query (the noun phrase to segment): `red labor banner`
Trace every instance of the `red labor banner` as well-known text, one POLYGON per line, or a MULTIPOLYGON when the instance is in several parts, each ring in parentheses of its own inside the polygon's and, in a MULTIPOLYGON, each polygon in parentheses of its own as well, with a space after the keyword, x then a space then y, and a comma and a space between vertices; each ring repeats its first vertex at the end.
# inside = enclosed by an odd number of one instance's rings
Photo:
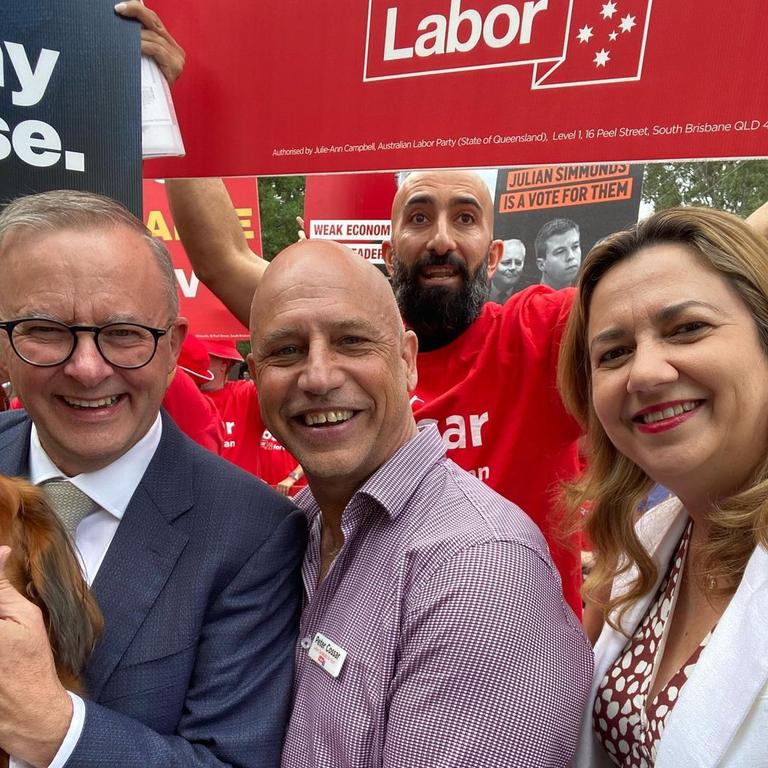
MULTIPOLYGON (((145 179, 143 183, 144 209, 144 222, 152 234, 163 241, 169 250, 173 261, 180 300, 180 315, 189 319, 191 332, 203 338, 248 338, 248 331, 200 281, 193 271, 174 225, 163 181, 158 179, 145 179)), ((251 249, 261 254, 261 235, 257 184, 254 178, 225 179, 225 183, 251 249)))
POLYGON ((150 0, 187 52, 187 68, 173 90, 188 157, 148 162, 153 176, 315 173, 435 167, 505 167, 542 164, 620 162, 677 159, 768 156, 768 100, 763 84, 768 68, 768 48, 764 40, 765 0, 742 0, 736 5, 715 0, 692 3, 628 0, 350 0, 330 4, 316 0, 285 0, 278 4, 220 0, 216 3, 150 0))

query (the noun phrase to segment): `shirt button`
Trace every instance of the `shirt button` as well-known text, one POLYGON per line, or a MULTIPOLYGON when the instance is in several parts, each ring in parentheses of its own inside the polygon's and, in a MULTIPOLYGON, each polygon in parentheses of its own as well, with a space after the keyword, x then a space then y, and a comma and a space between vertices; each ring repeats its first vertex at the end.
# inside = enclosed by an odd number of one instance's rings
POLYGON ((306 650, 308 650, 311 646, 312 642, 311 637, 307 636, 303 638, 302 637, 301 644, 300 642, 302 648, 306 650))

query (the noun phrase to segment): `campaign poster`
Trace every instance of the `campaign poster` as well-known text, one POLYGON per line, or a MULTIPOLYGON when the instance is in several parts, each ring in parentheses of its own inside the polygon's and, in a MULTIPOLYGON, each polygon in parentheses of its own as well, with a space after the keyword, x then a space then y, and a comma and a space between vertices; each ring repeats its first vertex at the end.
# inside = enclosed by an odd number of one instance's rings
POLYGON ((153 161, 155 176, 275 175, 449 167, 509 167, 519 165, 758 157, 768 155, 768 47, 765 43, 766 0, 672 2, 657 0, 343 0, 284 0, 280 3, 188 0, 152 0, 152 4, 187 51, 187 69, 174 87, 174 97, 188 157, 153 161))
POLYGON ((0 39, 0 206, 21 195, 61 188, 95 191, 121 202, 140 218, 141 214, 141 106, 139 24, 116 16, 112 1, 86 0, 63 4, 57 0, 3 0, 0 39))
MULTIPOLYGON (((193 271, 174 224, 163 180, 145 179, 143 183, 144 195, 144 222, 153 235, 163 241, 169 250, 173 261, 180 301, 180 315, 189 319, 190 332, 204 338, 226 338, 245 339, 249 337, 248 331, 200 281, 193 271)), ((249 246, 255 252, 261 255, 261 239, 258 192, 256 178, 250 177, 224 180, 249 246)))
POLYGON ((390 238, 391 228, 391 205, 397 189, 396 175, 392 173, 368 174, 311 175, 306 177, 304 217, 306 233, 309 238, 334 240, 348 246, 366 260, 380 268, 385 269, 381 253, 381 242, 390 238))
POLYGON ((494 237, 504 241, 504 253, 490 284, 490 299, 502 304, 514 293, 530 285, 542 283, 558 289, 575 284, 582 260, 595 243, 610 234, 638 222, 644 165, 640 164, 589 164, 508 168, 498 169, 495 198, 494 237))

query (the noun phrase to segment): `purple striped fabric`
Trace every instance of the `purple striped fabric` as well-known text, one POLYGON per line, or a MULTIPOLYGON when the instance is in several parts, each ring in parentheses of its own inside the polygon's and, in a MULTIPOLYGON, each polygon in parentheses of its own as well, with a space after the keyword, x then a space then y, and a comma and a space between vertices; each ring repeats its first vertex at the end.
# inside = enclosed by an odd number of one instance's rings
POLYGON ((309 490, 295 499, 308 514, 311 534, 303 569, 307 600, 297 650, 294 704, 283 755, 283 768, 414 768, 420 766, 489 766, 530 768, 566 766, 574 750, 581 713, 592 679, 592 651, 572 611, 563 601, 560 580, 539 530, 522 511, 446 458, 439 432, 431 425, 395 453, 354 495, 343 514, 344 545, 323 582, 318 585, 321 513, 309 490), (336 678, 308 654, 317 632, 347 654, 336 678))

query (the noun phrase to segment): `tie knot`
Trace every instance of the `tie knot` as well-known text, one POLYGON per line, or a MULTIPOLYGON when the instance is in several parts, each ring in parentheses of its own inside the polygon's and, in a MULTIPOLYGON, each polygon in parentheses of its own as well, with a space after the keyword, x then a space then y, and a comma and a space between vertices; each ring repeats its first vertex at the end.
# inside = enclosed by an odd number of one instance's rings
POLYGON ((59 479, 45 482, 43 488, 50 500, 54 510, 62 522, 69 535, 74 539, 75 532, 80 521, 97 508, 96 503, 86 494, 67 480, 59 479))

